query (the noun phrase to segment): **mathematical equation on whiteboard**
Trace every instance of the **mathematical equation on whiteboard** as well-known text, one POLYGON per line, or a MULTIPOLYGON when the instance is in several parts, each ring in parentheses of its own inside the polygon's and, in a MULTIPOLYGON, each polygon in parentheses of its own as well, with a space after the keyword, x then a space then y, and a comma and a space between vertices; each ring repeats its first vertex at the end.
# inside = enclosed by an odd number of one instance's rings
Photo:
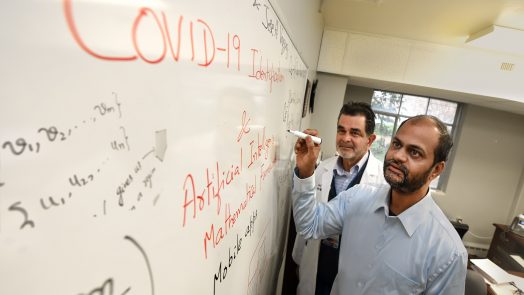
MULTIPOLYGON (((105 142, 106 150, 110 152, 107 157, 99 161, 98 167, 91 170, 72 168, 79 171, 71 171, 68 177, 62 181, 65 185, 55 194, 42 196, 35 196, 37 204, 28 204, 31 200, 16 200, 8 205, 8 211, 20 216, 19 229, 34 228, 37 224, 28 208, 50 212, 55 208, 65 208, 78 196, 82 196, 81 192, 88 190, 95 184, 99 178, 107 177, 103 168, 112 162, 111 154, 125 153, 132 150, 127 128, 123 125, 117 125, 110 129, 108 125, 115 125, 122 117, 124 108, 117 93, 113 92, 112 98, 107 101, 98 103, 92 106, 91 115, 72 123, 68 126, 59 127, 55 126, 35 127, 33 134, 29 134, 25 137, 0 141, 2 151, 13 157, 20 158, 33 154, 37 156, 45 150, 50 150, 86 134, 97 125, 101 125, 107 130, 113 130, 111 139, 105 142), (111 117, 116 120, 107 120, 111 117)), ((155 206, 160 194, 153 191, 153 180, 156 170, 157 163, 161 163, 163 159, 163 150, 154 147, 150 150, 145 151, 141 157, 135 160, 133 168, 115 183, 112 198, 101 200, 99 212, 93 212, 92 217, 108 214, 108 201, 116 205, 112 208, 119 208, 132 211, 136 209, 143 198, 150 197, 155 206), (138 193, 132 197, 127 192, 131 186, 138 187, 138 193)), ((8 187, 16 184, 3 181, 1 187, 8 187)), ((165 131, 156 131, 156 136, 165 137, 165 131)))
MULTIPOLYGON (((117 94, 113 92, 114 100, 110 105, 102 102, 93 106, 93 114, 89 117, 77 122, 71 126, 59 130, 56 126, 49 126, 37 128, 35 131, 36 134, 42 135, 41 139, 33 142, 29 141, 22 137, 12 141, 7 140, 2 143, 1 148, 17 156, 27 153, 39 153, 42 146, 46 144, 48 145, 54 143, 65 141, 77 133, 77 130, 84 128, 89 128, 89 124, 95 124, 97 120, 101 120, 105 117, 110 116, 116 116, 121 119, 122 115, 121 104, 118 100, 117 94)), ((118 145, 115 140, 115 142, 111 144, 116 148, 124 148, 125 146, 118 145)), ((125 129, 123 129, 124 135, 125 138, 125 129)))

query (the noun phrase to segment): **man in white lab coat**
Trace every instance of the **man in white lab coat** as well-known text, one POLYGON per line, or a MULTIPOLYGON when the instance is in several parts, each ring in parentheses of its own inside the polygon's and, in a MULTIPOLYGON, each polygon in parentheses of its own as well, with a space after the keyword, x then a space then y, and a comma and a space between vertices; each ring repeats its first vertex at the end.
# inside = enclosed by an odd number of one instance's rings
MULTIPOLYGON (((360 183, 375 185, 386 183, 383 176, 383 161, 375 158, 369 149, 376 137, 374 133, 375 121, 375 115, 368 103, 353 102, 343 105, 340 111, 337 123, 336 147, 338 155, 323 161, 315 170, 316 198, 322 202, 326 202, 342 191, 360 183)), ((339 236, 335 236, 322 240, 305 240, 298 234, 294 245, 292 257, 299 268, 299 281, 296 294, 301 295, 315 294, 320 295, 329 294, 338 269, 339 236)))

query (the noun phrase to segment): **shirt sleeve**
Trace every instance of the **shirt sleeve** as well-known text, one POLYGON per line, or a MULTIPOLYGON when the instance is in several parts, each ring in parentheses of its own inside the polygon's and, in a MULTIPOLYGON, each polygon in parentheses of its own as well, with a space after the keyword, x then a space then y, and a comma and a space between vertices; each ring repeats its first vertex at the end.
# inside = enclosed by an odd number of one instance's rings
POLYGON ((440 268, 438 273, 433 274, 428 283, 426 294, 431 295, 435 294, 444 295, 464 294, 465 290, 465 283, 467 268, 467 253, 463 253, 456 251, 451 257, 449 261, 444 262, 440 268))
POLYGON ((346 205, 344 202, 346 198, 339 195, 328 203, 318 202, 315 196, 315 186, 314 175, 308 178, 301 179, 295 174, 293 180, 293 188, 292 192, 293 206, 293 211, 297 232, 305 239, 321 239, 336 234, 341 234, 346 205))

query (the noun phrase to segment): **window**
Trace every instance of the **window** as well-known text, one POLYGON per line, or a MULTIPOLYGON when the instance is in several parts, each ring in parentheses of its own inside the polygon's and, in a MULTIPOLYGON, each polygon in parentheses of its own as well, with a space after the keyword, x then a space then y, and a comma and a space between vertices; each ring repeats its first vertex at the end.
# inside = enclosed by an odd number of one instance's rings
MULTIPOLYGON (((376 120, 375 133, 377 137, 371 148, 372 151, 378 159, 384 159, 384 157, 392 137, 401 123, 410 117, 422 114, 432 115, 443 121, 447 126, 452 138, 455 138, 455 132, 460 111, 460 105, 457 103, 435 98, 425 97, 375 90, 373 94, 371 105, 376 115, 376 120)), ((436 189, 443 189, 444 185, 444 177, 440 177, 431 182, 431 188, 436 189)), ((445 173, 449 173, 451 161, 450 158, 445 173)))

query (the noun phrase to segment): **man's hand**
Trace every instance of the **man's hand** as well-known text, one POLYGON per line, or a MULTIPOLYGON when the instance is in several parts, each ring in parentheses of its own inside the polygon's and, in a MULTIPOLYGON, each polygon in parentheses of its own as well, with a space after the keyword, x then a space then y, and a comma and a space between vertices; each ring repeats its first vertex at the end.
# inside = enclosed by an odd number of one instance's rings
MULTIPOLYGON (((320 151, 320 145, 313 143, 311 137, 307 137, 306 139, 298 139, 295 145, 296 161, 296 167, 297 165, 299 175, 297 176, 300 178, 305 178, 309 177, 313 175, 315 169, 315 165, 320 151)), ((315 136, 318 136, 318 131, 314 129, 305 129, 304 133, 315 136)))

